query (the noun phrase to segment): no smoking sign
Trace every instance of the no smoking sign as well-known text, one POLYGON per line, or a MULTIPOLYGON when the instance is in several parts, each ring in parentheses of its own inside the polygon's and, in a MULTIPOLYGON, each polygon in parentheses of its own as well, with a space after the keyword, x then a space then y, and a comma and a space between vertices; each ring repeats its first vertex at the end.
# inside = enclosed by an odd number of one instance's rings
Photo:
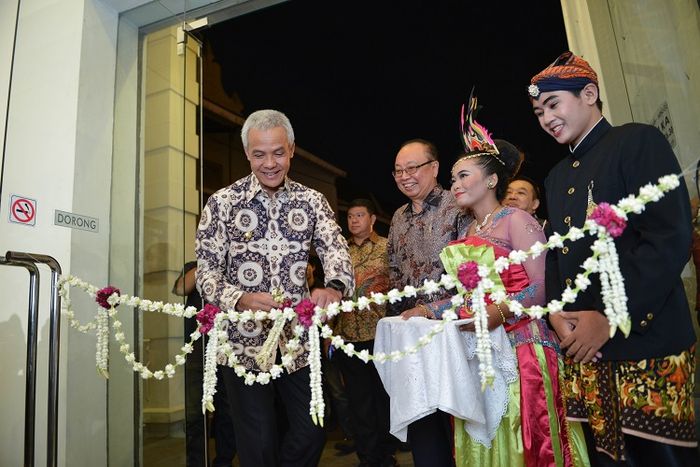
POLYGON ((15 223, 32 226, 36 225, 36 217, 37 203, 34 199, 18 195, 11 195, 9 221, 15 223))

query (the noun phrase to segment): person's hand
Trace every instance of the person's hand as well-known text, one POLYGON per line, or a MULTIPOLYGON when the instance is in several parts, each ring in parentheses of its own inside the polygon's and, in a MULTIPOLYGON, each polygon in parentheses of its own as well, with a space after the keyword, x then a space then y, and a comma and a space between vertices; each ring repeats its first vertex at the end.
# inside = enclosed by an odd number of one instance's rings
POLYGON ((593 361, 597 361, 601 356, 599 350, 609 339, 609 331, 610 329, 608 319, 602 314, 595 310, 583 310, 585 311, 563 312, 556 313, 574 327, 560 342, 561 349, 566 349, 566 355, 573 358, 575 362, 587 363, 593 361))
POLYGON ((341 292, 332 288, 317 288, 312 290, 310 300, 318 306, 325 309, 329 305, 334 302, 340 302, 343 296, 341 292))
POLYGON ((245 293, 241 296, 236 305, 236 309, 239 311, 243 311, 247 310, 258 311, 258 310, 267 312, 274 308, 280 308, 281 304, 274 300, 273 296, 271 294, 263 292, 257 292, 253 293, 245 293))
MULTIPOLYGON (((488 330, 490 331, 494 329, 503 324, 503 320, 499 313, 494 305, 490 305, 487 307, 488 323, 488 330)), ((460 331, 475 332, 475 326, 474 322, 470 322, 459 326, 460 331)))
POLYGON ((575 320, 570 318, 568 319, 562 314, 566 312, 558 312, 556 313, 549 313, 549 321, 551 325, 554 329, 560 341, 562 341, 568 337, 571 333, 575 327, 575 320))
POLYGON ((422 305, 408 309, 401 313, 400 316, 403 320, 407 320, 413 317, 423 317, 429 319, 434 316, 430 313, 425 305, 422 305))
POLYGON ((329 349, 331 344, 331 339, 327 338, 325 338, 322 343, 323 349, 323 355, 329 358, 330 359, 329 353, 329 349))

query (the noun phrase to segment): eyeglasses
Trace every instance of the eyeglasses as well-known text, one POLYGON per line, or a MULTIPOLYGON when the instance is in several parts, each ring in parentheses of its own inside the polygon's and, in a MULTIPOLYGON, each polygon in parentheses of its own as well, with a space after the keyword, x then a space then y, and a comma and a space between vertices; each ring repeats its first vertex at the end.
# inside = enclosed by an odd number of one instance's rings
POLYGON ((432 160, 427 161, 418 165, 406 167, 405 169, 401 169, 395 170, 391 172, 394 178, 399 178, 405 173, 408 175, 414 175, 418 170, 419 168, 436 161, 432 160))

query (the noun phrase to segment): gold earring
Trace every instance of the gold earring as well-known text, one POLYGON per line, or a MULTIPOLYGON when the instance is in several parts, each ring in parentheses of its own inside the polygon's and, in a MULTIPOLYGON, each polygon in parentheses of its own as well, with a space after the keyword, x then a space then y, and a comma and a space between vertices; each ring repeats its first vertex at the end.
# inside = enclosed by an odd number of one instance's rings
POLYGON ((493 189, 494 187, 494 186, 493 182, 489 181, 487 185, 488 190, 489 189, 493 189))

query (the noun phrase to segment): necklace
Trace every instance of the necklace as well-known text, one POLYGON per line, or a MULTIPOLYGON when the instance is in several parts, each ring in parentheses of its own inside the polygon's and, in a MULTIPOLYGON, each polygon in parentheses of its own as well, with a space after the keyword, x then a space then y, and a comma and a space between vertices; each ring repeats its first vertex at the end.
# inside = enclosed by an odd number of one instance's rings
POLYGON ((481 231, 485 226, 489 219, 491 215, 497 211, 500 207, 500 205, 497 205, 492 211, 485 216, 481 223, 477 224, 475 227, 475 231, 476 233, 480 233, 481 231))

